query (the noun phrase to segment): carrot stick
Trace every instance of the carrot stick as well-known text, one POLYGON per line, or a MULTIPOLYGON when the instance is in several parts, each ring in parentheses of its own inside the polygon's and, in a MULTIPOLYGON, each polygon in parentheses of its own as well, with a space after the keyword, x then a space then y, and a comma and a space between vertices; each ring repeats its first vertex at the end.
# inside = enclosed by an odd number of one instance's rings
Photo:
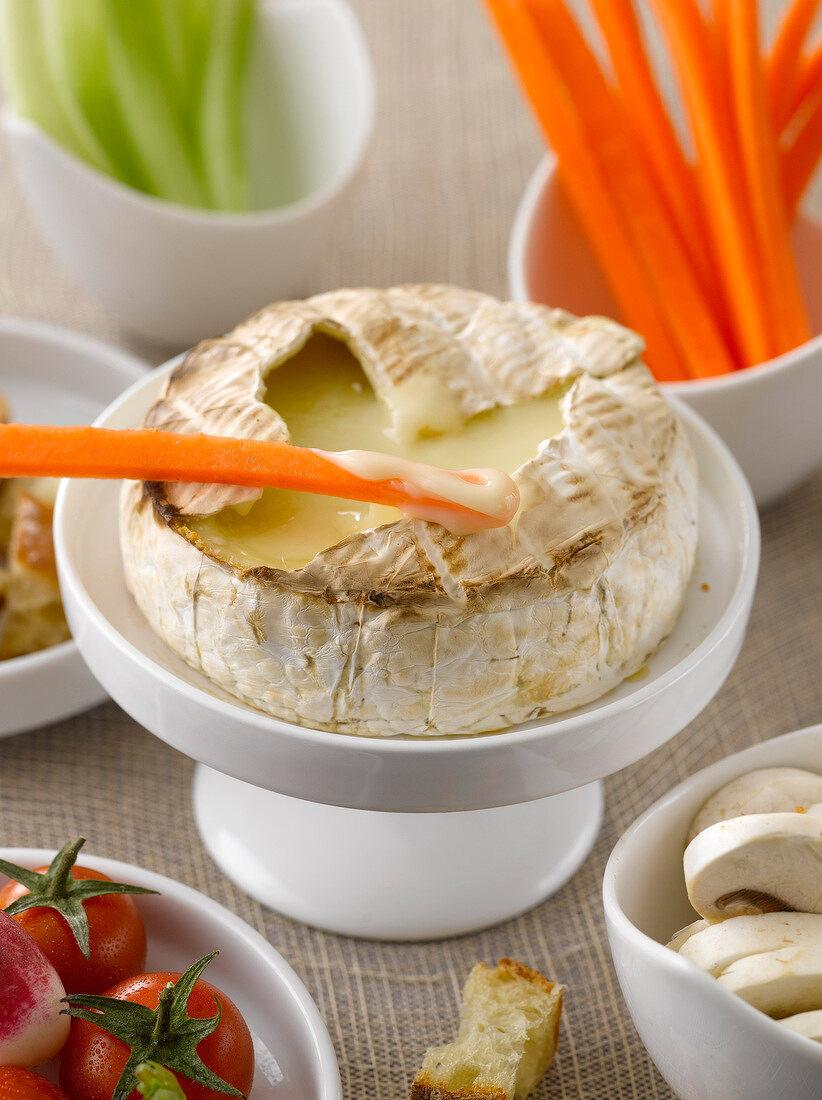
POLYGON ((790 106, 790 117, 783 132, 781 149, 783 189, 789 218, 794 221, 803 196, 813 179, 822 154, 822 44, 811 53, 803 57, 793 91, 793 96, 790 106))
POLYGON ((690 376, 702 377, 731 372, 735 365, 717 322, 705 300, 703 292, 652 177, 644 170, 641 151, 636 143, 625 110, 613 94, 591 50, 563 0, 526 0, 526 9, 530 11, 546 51, 577 106, 591 146, 597 153, 639 260, 690 376))
POLYGON ((784 118, 777 120, 776 128, 778 133, 783 133, 792 126, 805 109, 816 97, 822 87, 822 43, 809 53, 804 54, 798 64, 797 72, 792 87, 792 93, 784 118))
POLYGON ((782 188, 776 141, 772 126, 759 46, 759 20, 757 0, 727 0, 734 28, 730 41, 730 68, 735 114, 742 150, 747 192, 752 211, 758 248, 768 294, 769 315, 773 318, 777 354, 789 350, 810 339, 810 328, 804 306, 789 235, 789 221, 782 188))
POLYGON ((794 0, 786 10, 767 61, 767 88, 771 117, 777 133, 781 132, 790 117, 790 109, 803 47, 818 11, 820 0, 794 0))
POLYGON ((791 217, 795 217, 802 197, 813 178, 822 156, 822 93, 820 93, 812 107, 806 114, 801 126, 797 132, 788 148, 784 150, 782 160, 782 183, 785 201, 791 217))
POLYGON ((686 158, 662 99, 648 59, 641 29, 631 0, 592 0, 592 6, 606 42, 625 109, 669 211, 676 223, 681 241, 709 301, 722 307, 723 290, 711 247, 708 229, 699 198, 692 168, 686 158))
POLYGON ((592 151, 575 106, 537 36, 531 21, 514 0, 486 0, 491 16, 502 38, 542 130, 558 156, 564 185, 592 246, 626 323, 642 334, 647 346, 647 360, 658 380, 681 380, 688 376, 660 314, 659 305, 648 289, 644 273, 638 265, 631 240, 624 229, 609 186, 592 151))
MULTIPOLYGON (((375 480, 360 477, 335 462, 336 456, 280 442, 191 434, 176 434, 148 429, 126 430, 13 424, 0 426, 0 477, 39 476, 193 482, 281 488, 394 506, 410 514, 422 514, 424 510, 451 515, 455 520, 475 520, 476 528, 502 526, 511 519, 519 503, 514 482, 506 510, 494 515, 472 509, 432 490, 420 491, 414 477, 406 481, 402 475, 375 480)), ((483 484, 481 473, 470 471, 457 475, 457 483, 483 484)), ((423 472, 433 469, 413 462, 412 466, 423 472)))
POLYGON ((764 361, 775 353, 775 344, 767 312, 767 301, 759 257, 754 238, 752 217, 745 201, 743 177, 737 146, 729 129, 720 86, 716 84, 712 62, 710 36, 695 0, 651 0, 664 31, 678 70, 698 157, 697 174, 715 253, 719 262, 736 337, 745 354, 747 365, 764 361))

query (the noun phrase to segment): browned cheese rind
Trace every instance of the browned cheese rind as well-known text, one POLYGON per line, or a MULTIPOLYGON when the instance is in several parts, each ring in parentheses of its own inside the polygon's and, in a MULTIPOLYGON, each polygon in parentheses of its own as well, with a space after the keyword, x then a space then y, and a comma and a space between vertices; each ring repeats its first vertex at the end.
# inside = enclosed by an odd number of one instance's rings
POLYGON ((400 400, 403 382, 418 372, 436 372, 467 416, 564 386, 564 429, 513 475, 527 506, 510 526, 458 538, 436 524, 408 518, 352 536, 324 550, 301 569, 241 568, 204 549, 185 519, 254 498, 260 491, 223 486, 127 483, 121 502, 121 542, 127 584, 153 629, 187 662, 235 696, 265 712, 306 726, 354 734, 431 736, 499 730, 588 703, 636 672, 671 630, 681 608, 696 549, 697 467, 684 429, 640 360, 643 344, 635 334, 603 318, 581 318, 533 304, 502 303, 479 293, 441 286, 411 286, 382 290, 345 290, 266 308, 225 337, 198 345, 174 372, 145 424, 165 430, 288 440, 287 425, 263 400, 267 373, 296 354, 317 331, 342 339, 361 364, 378 397, 389 405, 400 400))

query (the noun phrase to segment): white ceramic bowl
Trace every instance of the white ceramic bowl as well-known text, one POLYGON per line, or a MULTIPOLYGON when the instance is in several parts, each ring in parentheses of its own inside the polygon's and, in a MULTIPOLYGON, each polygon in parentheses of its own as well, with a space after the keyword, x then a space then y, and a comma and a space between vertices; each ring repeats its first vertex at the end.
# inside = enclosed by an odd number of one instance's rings
MULTIPOLYGON (((744 636, 758 569, 759 531, 755 505, 740 470, 720 439, 684 406, 682 413, 698 457, 701 478, 698 561, 676 629, 649 660, 645 677, 628 681, 591 705, 499 734, 456 738, 369 739, 309 729, 267 716, 232 698, 179 660, 151 630, 125 590, 117 530, 118 485, 104 482, 64 482, 57 507, 56 546, 71 627, 86 659, 119 704, 150 731, 201 762, 194 784, 195 814, 204 843, 225 872, 254 895, 292 917, 346 934, 385 938, 427 938, 469 931, 507 918, 547 897, 578 868, 596 838, 601 814, 601 789, 593 782, 658 747, 686 725, 711 699, 733 666, 744 636), (289 835, 288 845, 271 844, 271 836, 289 835), (454 889, 454 867, 461 868, 459 889, 454 889)), ((172 364, 126 393, 98 422, 109 428, 140 424, 172 364)))
MULTIPOLYGON (((729 446, 745 472, 760 508, 774 502, 809 475, 822 461, 822 433, 819 429, 819 410, 822 405, 822 336, 817 336, 807 344, 765 364, 719 378, 664 384, 665 391, 676 395, 707 420, 729 446)), ((508 259, 509 290, 513 298, 564 307, 576 313, 599 313, 618 318, 619 312, 573 210, 560 185, 553 155, 544 157, 527 186, 516 213, 510 239, 508 259)), ((814 332, 822 333, 822 225, 800 216, 794 238, 799 270, 814 332)))
POLYGON ((370 139, 374 110, 374 83, 370 59, 360 27, 345 0, 264 0, 253 48, 250 105, 252 184, 257 211, 234 215, 198 211, 148 197, 90 168, 28 122, 7 111, 2 119, 19 182, 40 230, 66 265, 125 327, 156 343, 179 348, 228 330, 254 310, 275 300, 304 295, 310 267, 322 250, 333 247, 335 226, 370 139))
MULTIPOLYGON (((148 945, 146 971, 159 970, 184 971, 191 963, 214 950, 220 951, 203 976, 233 999, 251 1029, 275 1058, 283 1079, 272 1086, 258 1067, 248 1100, 341 1100, 342 1093, 337 1061, 325 1024, 299 977, 273 947, 243 920, 205 895, 168 877, 120 861, 83 855, 81 862, 120 881, 158 891, 158 896, 141 896, 137 901, 146 926, 148 945)), ((0 848, 0 858, 27 867, 47 865, 55 854, 53 850, 0 848)), ((56 1064, 43 1068, 47 1076, 56 1081, 56 1064)), ((7 879, 0 873, 0 885, 7 879)))
POLYGON ((603 898, 610 945, 621 988, 636 1027, 653 1060, 678 1097, 687 1100, 815 1100, 822 1094, 822 1046, 784 1029, 724 988, 697 966, 664 946, 674 932, 697 918, 686 897, 682 861, 688 830, 695 813, 710 794, 737 776, 762 767, 791 766, 822 772, 822 728, 821 724, 753 746, 697 773, 658 801, 632 825, 615 846, 604 874, 603 898))
MULTIPOLYGON (((67 424, 90 423, 108 403, 148 372, 148 365, 130 355, 82 335, 36 322, 11 318, 0 318, 0 389, 8 399, 13 419, 29 422, 67 424)), ((106 699, 106 692, 89 672, 73 640, 33 654, 0 662, 0 737, 39 727, 82 711, 106 699)))
MULTIPOLYGON (((721 441, 691 410, 679 407, 700 463, 699 557, 676 628, 649 659, 645 676, 628 680, 592 704, 498 734, 444 738, 368 738, 310 729, 267 715, 234 698, 184 663, 154 634, 125 589, 118 535, 119 483, 107 481, 64 481, 55 516, 55 545, 69 618, 78 643, 100 678, 137 720, 179 749, 242 780, 290 795, 343 806, 412 812, 461 810, 506 805, 560 792, 611 773, 660 745, 695 716, 722 683, 739 651, 751 604, 759 562, 759 529, 756 510, 739 468, 721 441)), ((140 425, 177 360, 133 386, 96 421, 99 426, 118 428, 140 425)))

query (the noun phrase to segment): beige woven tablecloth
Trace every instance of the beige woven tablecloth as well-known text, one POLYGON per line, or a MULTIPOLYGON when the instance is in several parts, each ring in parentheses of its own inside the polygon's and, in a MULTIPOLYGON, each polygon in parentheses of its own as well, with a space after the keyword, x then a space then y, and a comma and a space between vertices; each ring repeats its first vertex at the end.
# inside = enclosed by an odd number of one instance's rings
MULTIPOLYGON (((406 1094, 424 1048, 454 1033, 460 987, 472 962, 513 954, 561 981, 568 990, 558 1058, 538 1091, 537 1097, 648 1098, 672 1096, 642 1048, 621 998, 609 958, 600 900, 603 868, 615 840, 642 809, 692 771, 746 745, 822 720, 822 476, 818 475, 763 517, 763 555, 759 588, 745 647, 726 685, 705 712, 667 746, 606 782, 607 812, 600 839, 581 871, 556 896, 526 915, 478 935, 423 945, 376 944, 327 935, 282 918, 246 896, 218 871, 198 839, 190 807, 191 762, 142 730, 111 702, 73 720, 0 742, 0 845, 56 846, 80 832, 88 837, 88 850, 155 869, 191 885, 230 907, 266 936, 301 975, 326 1021, 339 1059, 345 1100, 397 1100, 406 1094)), ((504 295, 507 235, 517 200, 542 145, 493 39, 478 0, 352 0, 371 44, 379 87, 379 112, 373 148, 350 212, 314 273, 315 288, 418 280, 452 281, 504 295)), ((4 150, 0 162, 0 313, 48 319, 120 343, 159 361, 159 352, 131 344, 60 267, 37 236, 12 182, 4 150)))

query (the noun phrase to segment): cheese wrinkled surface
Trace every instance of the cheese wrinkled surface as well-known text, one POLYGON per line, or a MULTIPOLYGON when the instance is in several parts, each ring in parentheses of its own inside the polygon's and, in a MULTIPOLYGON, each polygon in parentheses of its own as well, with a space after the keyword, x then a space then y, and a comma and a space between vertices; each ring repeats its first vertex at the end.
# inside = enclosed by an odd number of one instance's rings
POLYGON ((582 318, 529 303, 507 303, 461 288, 428 285, 339 291, 268 307, 223 338, 199 344, 173 373, 145 425, 162 429, 308 442, 329 449, 379 441, 379 447, 442 448, 443 465, 508 465, 521 492, 521 512, 505 527, 460 537, 431 522, 387 515, 350 515, 351 504, 299 504, 300 519, 288 530, 291 502, 228 486, 129 483, 122 494, 121 541, 127 584, 150 624, 175 652, 243 702, 276 716, 319 729, 378 736, 433 736, 498 730, 590 702, 638 670, 674 626, 692 569, 697 541, 697 471, 687 435, 640 359, 643 344, 635 334, 603 318, 582 318), (339 392, 326 411, 295 391, 298 408, 287 408, 289 372, 324 346, 324 357, 350 371, 347 414, 334 422, 339 392), (459 461, 446 460, 445 449, 459 445, 459 461))

